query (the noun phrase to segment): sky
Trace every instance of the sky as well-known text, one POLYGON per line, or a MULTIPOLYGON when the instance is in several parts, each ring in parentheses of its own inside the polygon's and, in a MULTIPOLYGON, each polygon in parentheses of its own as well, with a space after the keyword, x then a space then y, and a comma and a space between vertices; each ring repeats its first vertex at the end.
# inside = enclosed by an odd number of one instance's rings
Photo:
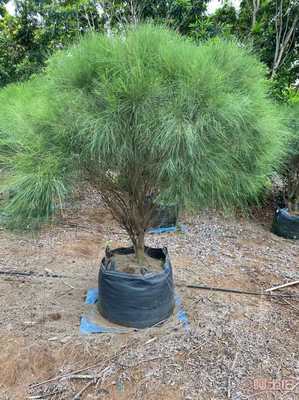
MULTIPOLYGON (((208 5, 208 14, 210 14, 212 13, 224 3, 224 1, 222 0, 211 0, 209 4, 208 5)), ((15 8, 14 4, 14 0, 10 0, 7 4, 6 7, 9 13, 13 15, 14 13, 15 8)), ((231 0, 230 2, 237 8, 239 7, 240 1, 241 0, 231 0)))
MULTIPOLYGON (((208 14, 211 14, 225 2, 222 0, 211 0, 208 5, 208 14)), ((229 1, 236 9, 238 9, 240 4, 241 0, 233 0, 229 1)))
POLYGON ((6 8, 9 13, 13 15, 14 13, 15 8, 14 3, 14 2, 15 1, 11 0, 6 4, 6 8))

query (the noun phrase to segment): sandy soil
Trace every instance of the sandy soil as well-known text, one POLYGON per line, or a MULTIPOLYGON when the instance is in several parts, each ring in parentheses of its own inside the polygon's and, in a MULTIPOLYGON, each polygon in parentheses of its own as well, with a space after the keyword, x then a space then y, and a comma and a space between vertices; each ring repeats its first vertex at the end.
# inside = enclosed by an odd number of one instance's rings
POLYGON ((138 261, 134 254, 128 255, 120 255, 116 254, 111 258, 115 263, 115 269, 116 271, 128 273, 136 275, 142 275, 155 272, 157 273, 162 272, 164 263, 160 260, 145 255, 143 261, 138 261))
MULTIPOLYGON (((287 385, 298 381, 298 319, 299 301, 197 290, 185 287, 189 282, 228 288, 260 290, 298 278, 299 242, 282 239, 270 233, 271 212, 255 219, 224 217, 212 212, 204 212, 197 216, 182 216, 181 221, 188 227, 188 232, 147 236, 147 245, 167 246, 172 260, 176 285, 189 319, 191 329, 188 333, 173 319, 160 327, 125 334, 80 336, 79 331, 80 317, 84 311, 84 300, 87 288, 96 287, 99 263, 108 243, 111 248, 128 244, 127 237, 102 207, 95 193, 88 191, 75 209, 70 209, 58 224, 46 227, 38 234, 18 234, 0 230, 0 271, 35 272, 32 276, 0 275, 0 400, 49 399, 76 399, 75 395, 89 383, 79 399, 187 399, 299 399, 299 389, 287 385), (57 376, 61 377, 39 386, 33 385, 57 376), (87 368, 78 375, 71 372, 87 368), (61 277, 49 277, 54 273, 61 277)), ((298 295, 298 286, 286 291, 298 295)))

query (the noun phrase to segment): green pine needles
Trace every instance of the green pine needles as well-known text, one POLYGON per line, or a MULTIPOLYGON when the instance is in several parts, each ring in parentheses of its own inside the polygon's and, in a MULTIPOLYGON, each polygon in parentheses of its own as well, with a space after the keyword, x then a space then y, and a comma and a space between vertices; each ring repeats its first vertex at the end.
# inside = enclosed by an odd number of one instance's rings
POLYGON ((137 253, 143 252, 144 231, 149 224, 153 207, 149 197, 185 206, 230 208, 243 207, 259 195, 272 171, 283 155, 288 134, 278 109, 267 97, 267 85, 264 68, 255 57, 235 43, 219 40, 213 40, 199 46, 164 28, 151 25, 143 25, 117 36, 92 35, 81 40, 79 44, 55 55, 50 60, 45 74, 23 85, 9 87, 0 93, 0 162, 6 174, 12 177, 13 193, 7 207, 9 213, 26 217, 48 215, 60 206, 77 172, 83 173, 99 189, 105 203, 130 236, 137 253))

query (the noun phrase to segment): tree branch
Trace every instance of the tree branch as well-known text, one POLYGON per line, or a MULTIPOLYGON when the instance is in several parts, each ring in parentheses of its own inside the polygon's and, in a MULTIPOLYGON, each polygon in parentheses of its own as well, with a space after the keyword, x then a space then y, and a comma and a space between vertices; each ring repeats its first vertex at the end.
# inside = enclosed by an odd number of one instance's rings
POLYGON ((276 42, 275 51, 272 70, 271 77, 273 79, 278 69, 282 64, 288 54, 292 44, 292 38, 296 28, 297 23, 299 18, 298 14, 299 13, 295 14, 292 24, 289 29, 289 22, 291 10, 287 10, 287 17, 285 27, 283 27, 284 23, 283 22, 283 0, 280 1, 280 5, 279 8, 277 0, 276 1, 276 13, 275 20, 276 38, 276 42))

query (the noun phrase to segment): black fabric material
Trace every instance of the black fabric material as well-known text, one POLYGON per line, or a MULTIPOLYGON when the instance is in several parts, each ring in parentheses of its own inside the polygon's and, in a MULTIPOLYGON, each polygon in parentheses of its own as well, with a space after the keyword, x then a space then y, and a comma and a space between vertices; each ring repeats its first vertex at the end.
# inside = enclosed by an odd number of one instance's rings
POLYGON ((273 221, 272 230, 272 232, 279 236, 290 239, 299 239, 299 216, 293 216, 288 213, 288 209, 286 208, 282 208, 284 209, 278 209, 275 213, 273 221))
POLYGON ((178 207, 175 205, 170 205, 166 206, 156 206, 153 211, 152 214, 150 225, 151 228, 161 228, 165 227, 176 226, 178 217, 178 207))
MULTIPOLYGON (((153 258, 164 260, 164 267, 161 273, 151 273, 143 275, 135 275, 116 271, 106 270, 103 259, 100 267, 98 280, 99 290, 99 312, 106 318, 112 322, 123 325, 138 328, 146 328, 166 319, 171 315, 175 304, 174 295, 172 267, 168 257, 166 257, 162 249, 154 248, 145 248, 146 253, 153 258)), ((120 248, 112 250, 112 254, 134 254, 134 248, 120 248)))

